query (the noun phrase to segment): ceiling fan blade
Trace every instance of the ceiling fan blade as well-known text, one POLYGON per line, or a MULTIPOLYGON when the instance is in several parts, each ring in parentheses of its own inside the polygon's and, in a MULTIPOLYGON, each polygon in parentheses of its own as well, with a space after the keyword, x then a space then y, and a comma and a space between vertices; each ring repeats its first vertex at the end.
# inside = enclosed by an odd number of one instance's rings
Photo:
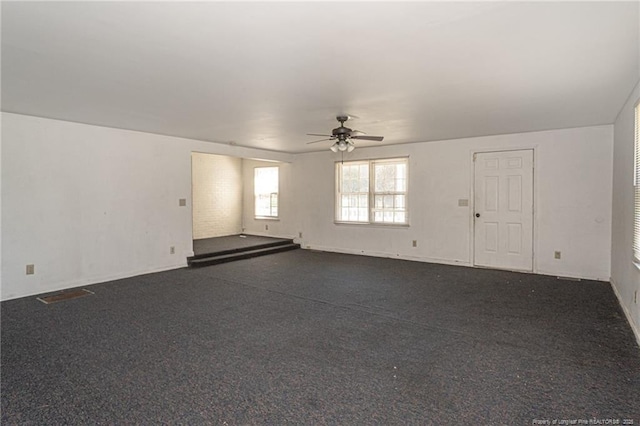
POLYGON ((325 138, 327 139, 322 139, 314 141, 308 142, 307 143, 307 144, 311 144, 325 141, 332 140, 332 138, 325 138))
POLYGON ((366 133, 358 130, 352 130, 351 132, 351 136, 366 135, 366 133))
POLYGON ((354 135, 356 136, 351 136, 352 139, 366 140, 375 141, 381 141, 385 138, 382 136, 362 136, 354 135))
POLYGON ((322 136, 329 137, 333 135, 331 135, 321 134, 309 133, 305 135, 314 136, 322 136))

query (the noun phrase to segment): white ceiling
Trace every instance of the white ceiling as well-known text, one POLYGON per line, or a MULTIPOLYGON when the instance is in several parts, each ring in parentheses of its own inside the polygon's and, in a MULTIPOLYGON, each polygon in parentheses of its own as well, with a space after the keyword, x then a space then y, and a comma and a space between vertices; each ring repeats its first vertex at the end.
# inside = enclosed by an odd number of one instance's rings
MULTIPOLYGON (((232 2, 2 2, 2 107, 4 111, 287 152, 327 149, 330 143, 307 145, 313 138, 305 133, 326 133, 338 125, 334 117, 341 112, 358 117, 347 124, 371 135, 385 135, 383 145, 612 123, 640 75, 639 2, 408 2, 296 2, 232 2)), ((358 141, 363 146, 381 143, 358 141)))

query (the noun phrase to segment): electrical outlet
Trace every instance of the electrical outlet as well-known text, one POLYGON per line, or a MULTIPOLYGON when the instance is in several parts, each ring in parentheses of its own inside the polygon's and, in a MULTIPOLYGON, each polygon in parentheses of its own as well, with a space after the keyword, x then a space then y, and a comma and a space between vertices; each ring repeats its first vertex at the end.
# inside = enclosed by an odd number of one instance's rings
POLYGON ((269 226, 267 225, 265 225, 265 230, 268 230, 269 228, 269 226))
POLYGON ((180 199, 179 200, 179 206, 182 207, 186 206, 186 199, 182 198, 180 199))
POLYGON ((554 254, 554 258, 557 259, 561 259, 561 251, 555 251, 554 254))
POLYGON ((31 275, 35 273, 35 266, 33 264, 30 264, 26 265, 26 273, 27 275, 31 275))
POLYGON ((172 246, 170 248, 170 254, 175 254, 175 248, 176 247, 172 246))
POLYGON ((417 247, 417 240, 413 240, 412 242, 412 246, 415 247, 417 247))
POLYGON ((302 232, 299 232, 299 238, 302 238, 303 234, 302 232))

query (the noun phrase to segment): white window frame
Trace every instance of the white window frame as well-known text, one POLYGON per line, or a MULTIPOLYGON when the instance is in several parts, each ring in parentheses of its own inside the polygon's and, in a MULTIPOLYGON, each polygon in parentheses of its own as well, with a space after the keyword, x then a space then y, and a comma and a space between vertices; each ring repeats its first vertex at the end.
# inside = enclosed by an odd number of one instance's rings
POLYGON ((264 167, 254 167, 254 217, 257 219, 278 219, 280 206, 279 205, 279 184, 280 180, 279 167, 275 166, 268 166, 264 167), (258 171, 260 169, 275 169, 277 177, 276 192, 262 193, 258 193, 258 185, 256 184, 258 171), (269 206, 270 214, 258 214, 258 197, 268 195, 270 204, 269 206))
POLYGON ((392 158, 361 160, 345 162, 336 162, 336 180, 334 221, 338 224, 375 225, 404 227, 409 225, 409 210, 408 206, 409 190, 409 157, 398 157, 392 158), (401 163, 405 165, 405 191, 375 192, 375 164, 396 164, 401 163), (404 195, 404 222, 375 221, 375 212, 384 210, 375 206, 376 195, 380 196, 389 195, 393 196, 398 195, 404 195), (348 166, 355 165, 367 165, 368 169, 368 188, 367 192, 343 193, 342 186, 343 180, 342 173, 344 165, 348 166), (347 194, 354 196, 361 196, 366 195, 367 199, 367 216, 366 220, 350 220, 342 218, 341 214, 342 206, 342 196, 347 194))
POLYGON ((640 265, 640 103, 635 105, 634 114, 634 174, 633 178, 634 196, 633 227, 633 240, 632 244, 633 252, 633 261, 638 265, 640 265))

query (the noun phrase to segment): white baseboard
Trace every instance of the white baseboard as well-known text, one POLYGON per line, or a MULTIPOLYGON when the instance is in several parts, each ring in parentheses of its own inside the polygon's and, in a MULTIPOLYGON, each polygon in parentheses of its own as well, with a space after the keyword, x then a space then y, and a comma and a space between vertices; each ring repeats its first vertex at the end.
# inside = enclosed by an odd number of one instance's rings
POLYGON ((71 281, 58 283, 49 288, 40 288, 27 291, 25 293, 12 296, 1 300, 5 301, 28 297, 65 290, 67 289, 85 286, 134 277, 137 276, 177 269, 182 268, 187 266, 186 259, 185 262, 176 265, 153 268, 142 270, 137 270, 115 274, 111 274, 83 279, 78 279, 71 281))
POLYGON ((634 334, 638 345, 640 348, 640 325, 634 323, 631 314, 627 308, 621 296, 613 279, 611 279, 611 286, 625 315, 628 322, 629 323, 634 334))
POLYGON ((315 245, 311 245, 303 243, 301 247, 305 249, 330 252, 348 254, 367 256, 398 259, 423 262, 428 263, 434 263, 469 267, 473 265, 466 261, 435 258, 404 255, 394 253, 370 251, 366 250, 347 249, 315 245))

